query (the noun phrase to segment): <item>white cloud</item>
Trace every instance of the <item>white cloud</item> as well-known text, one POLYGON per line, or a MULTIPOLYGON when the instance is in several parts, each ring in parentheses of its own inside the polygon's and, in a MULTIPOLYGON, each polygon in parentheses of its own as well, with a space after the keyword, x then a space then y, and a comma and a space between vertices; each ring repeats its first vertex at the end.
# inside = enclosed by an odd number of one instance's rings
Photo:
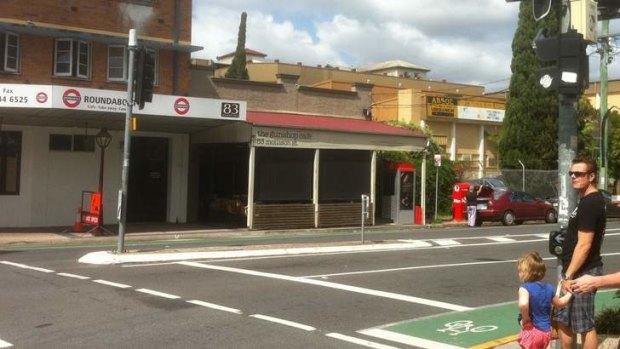
MULTIPOLYGON (((396 59, 401 59, 431 69, 430 78, 477 85, 503 79, 499 84, 487 85, 487 90, 492 91, 508 85, 512 55, 511 44, 518 18, 518 3, 507 3, 501 0, 359 0, 355 1, 333 0, 194 0, 194 12, 192 44, 206 47, 202 52, 194 53, 195 57, 212 58, 235 50, 241 12, 248 12, 246 47, 266 53, 269 59, 279 59, 284 62, 302 62, 307 65, 326 64, 350 67, 396 59)), ((618 70, 619 64, 615 62, 610 66, 610 77, 618 70)))

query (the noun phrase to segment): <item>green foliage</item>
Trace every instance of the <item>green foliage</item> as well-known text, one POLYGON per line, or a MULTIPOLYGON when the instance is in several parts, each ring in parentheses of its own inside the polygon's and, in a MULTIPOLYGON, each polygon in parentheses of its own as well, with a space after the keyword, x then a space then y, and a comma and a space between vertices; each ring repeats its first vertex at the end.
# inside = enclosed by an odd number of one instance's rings
POLYGON ((532 1, 524 1, 520 3, 519 24, 512 43, 513 57, 511 65, 512 75, 510 83, 510 95, 507 101, 506 112, 502 128, 497 138, 500 162, 500 168, 520 168, 519 159, 523 162, 527 168, 536 169, 557 169, 557 132, 558 106, 557 97, 553 94, 544 92, 538 85, 537 76, 538 62, 531 44, 540 28, 550 28, 555 31, 559 28, 558 15, 558 6, 554 7, 549 15, 543 21, 535 22, 532 15, 532 1))
POLYGON ((586 156, 596 160, 598 154, 598 150, 599 145, 597 144, 598 134, 599 113, 590 103, 587 98, 583 97, 579 100, 578 111, 578 121, 579 133, 578 156, 586 156))
POLYGON ((601 311, 596 315, 595 320, 597 333, 602 334, 612 335, 616 335, 620 334, 620 306, 610 308, 606 308, 601 311))
POLYGON ((608 118, 608 153, 607 151, 608 164, 609 176, 618 180, 620 179, 620 114, 614 110, 608 118))
POLYGON ((246 65, 247 60, 245 51, 246 33, 246 25, 247 15, 244 11, 241 16, 241 19, 239 27, 238 36, 237 46, 233 60, 225 75, 226 78, 236 79, 249 80, 249 76, 248 71, 246 65))

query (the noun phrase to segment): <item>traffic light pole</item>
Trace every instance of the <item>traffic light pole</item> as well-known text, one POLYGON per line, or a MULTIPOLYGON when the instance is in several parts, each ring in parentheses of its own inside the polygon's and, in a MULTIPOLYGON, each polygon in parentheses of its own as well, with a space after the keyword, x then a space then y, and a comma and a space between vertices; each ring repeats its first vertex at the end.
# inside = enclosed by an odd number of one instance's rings
POLYGON ((129 34, 129 39, 128 43, 129 55, 127 83, 127 104, 125 121, 123 158, 121 184, 121 188, 118 199, 118 212, 117 216, 119 220, 119 227, 117 253, 125 253, 124 241, 126 229, 127 201, 127 193, 129 169, 131 130, 133 107, 133 92, 134 70, 135 52, 137 49, 136 29, 130 29, 129 34))

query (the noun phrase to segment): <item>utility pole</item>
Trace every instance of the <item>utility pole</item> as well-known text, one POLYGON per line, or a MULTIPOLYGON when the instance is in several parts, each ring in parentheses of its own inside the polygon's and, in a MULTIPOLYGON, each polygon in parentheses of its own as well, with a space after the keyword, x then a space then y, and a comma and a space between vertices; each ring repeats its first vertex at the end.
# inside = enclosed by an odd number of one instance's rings
POLYGON ((599 133, 600 138, 599 155, 599 164, 600 168, 599 185, 598 185, 600 189, 607 189, 608 176, 607 147, 608 134, 607 121, 605 117, 608 107, 607 101, 608 95, 608 70, 610 46, 609 43, 609 19, 602 20, 602 32, 600 38, 600 42, 601 46, 600 51, 601 58, 600 59, 600 99, 599 111, 600 115, 599 124, 599 130, 603 131, 599 133))

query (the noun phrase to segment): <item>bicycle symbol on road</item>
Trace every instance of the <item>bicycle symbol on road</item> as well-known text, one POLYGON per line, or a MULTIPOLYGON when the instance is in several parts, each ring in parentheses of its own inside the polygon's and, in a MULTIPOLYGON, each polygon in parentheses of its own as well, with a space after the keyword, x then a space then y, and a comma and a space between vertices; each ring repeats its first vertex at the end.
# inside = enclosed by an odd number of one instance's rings
POLYGON ((451 322, 444 324, 444 328, 439 329, 435 330, 443 333, 447 333, 452 336, 454 336, 469 332, 476 333, 493 331, 499 328, 497 326, 491 325, 475 326, 473 321, 469 320, 460 320, 458 321, 451 322))

